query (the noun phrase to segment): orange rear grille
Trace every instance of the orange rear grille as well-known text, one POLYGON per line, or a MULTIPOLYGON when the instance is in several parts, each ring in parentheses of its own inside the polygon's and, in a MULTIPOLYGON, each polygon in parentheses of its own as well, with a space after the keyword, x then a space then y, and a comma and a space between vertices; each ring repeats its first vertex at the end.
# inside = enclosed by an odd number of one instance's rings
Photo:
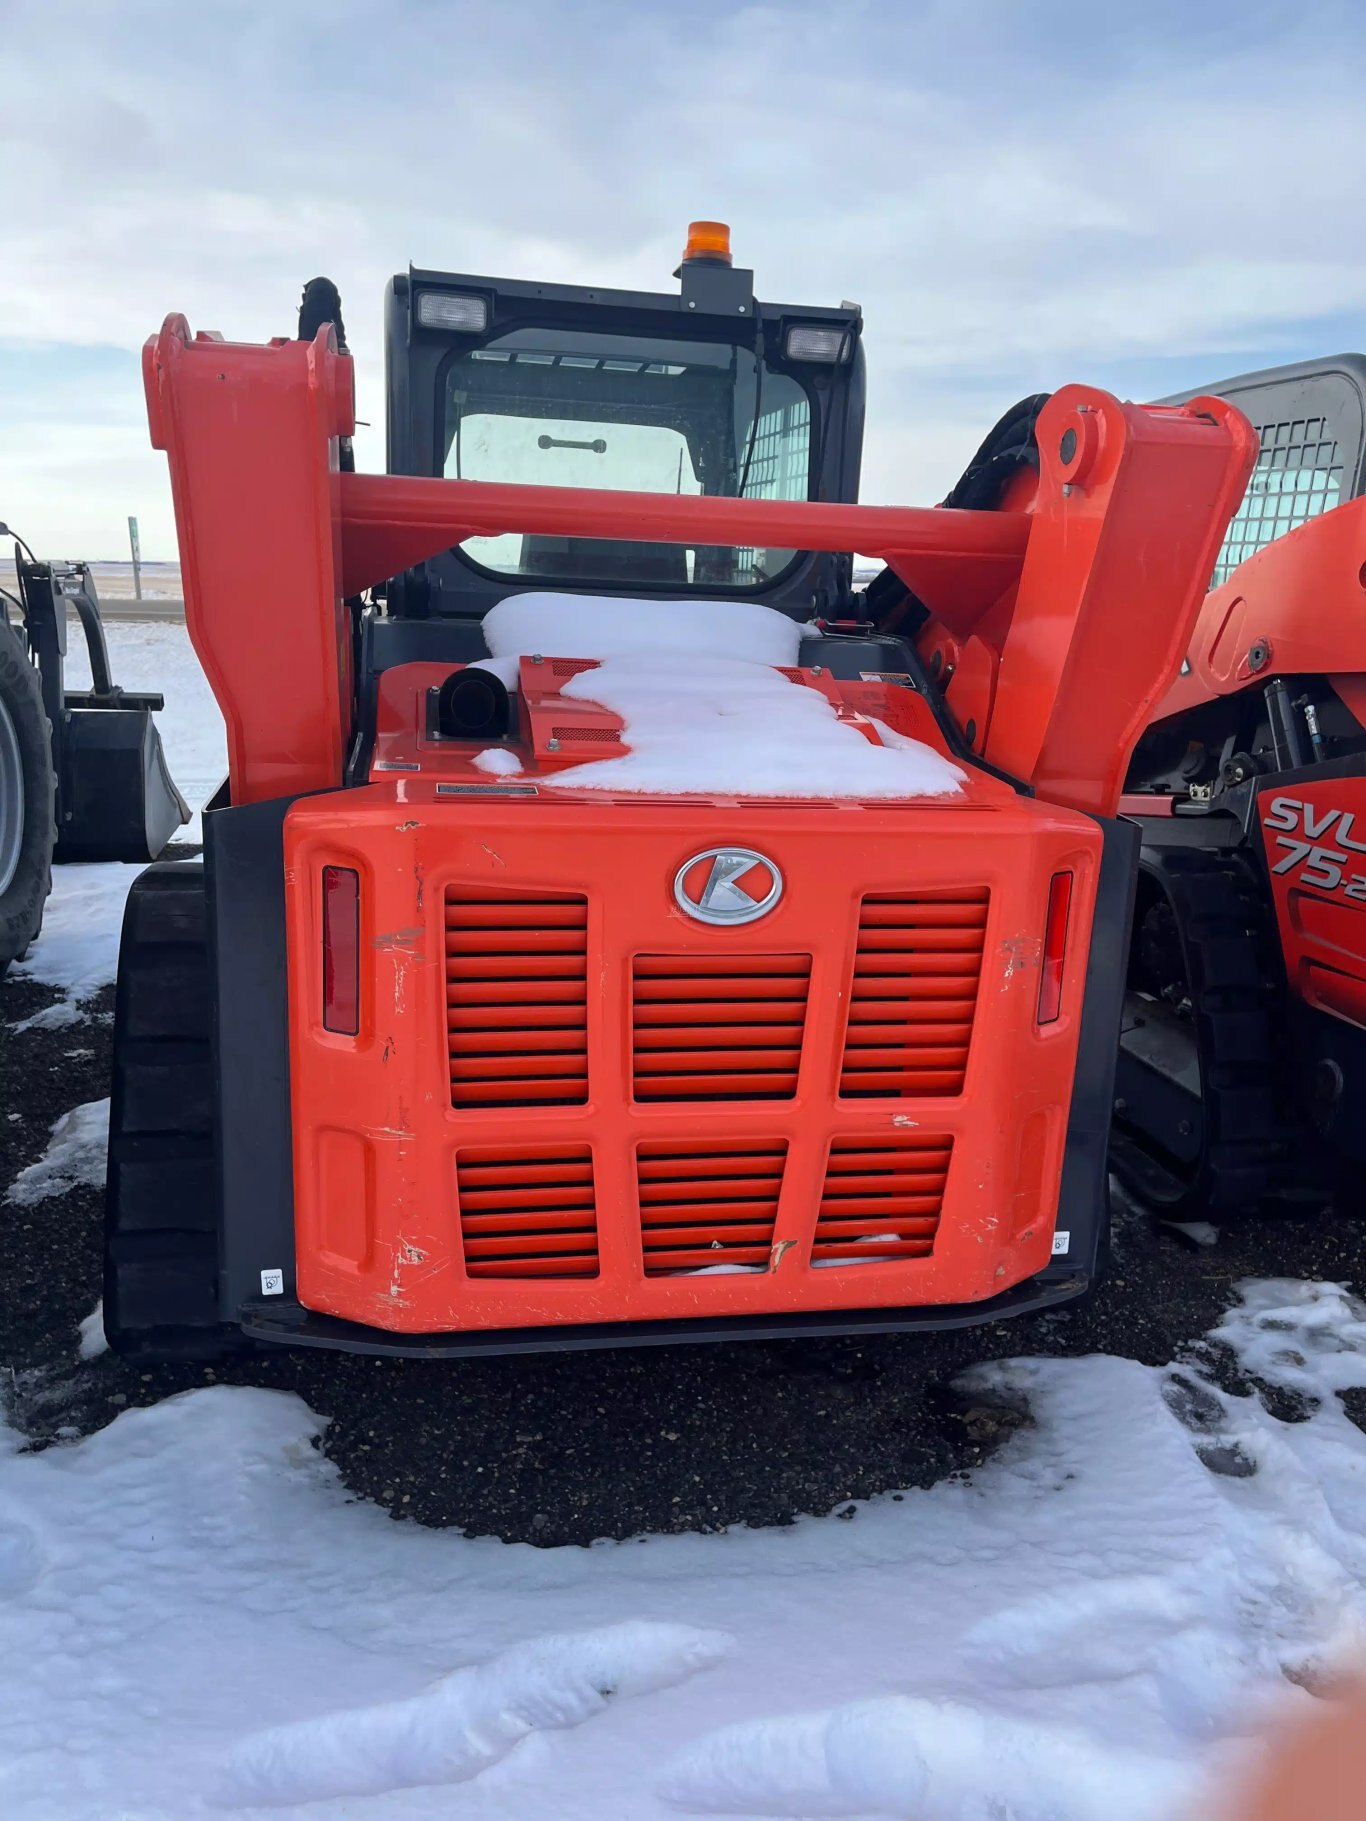
POLYGON ((801 1054, 811 962, 810 955, 738 956, 642 955, 635 959, 633 1019, 634 1095, 641 1101, 686 1100, 787 1099, 795 1095, 801 1054))
POLYGON ((924 1257, 931 1253, 943 1203, 952 1139, 917 1135, 890 1139, 883 1137, 836 1139, 832 1144, 812 1250, 813 1265, 924 1257))
POLYGON ((944 893, 866 896, 862 903, 840 1090, 846 1098, 954 1095, 963 1090, 982 959, 989 893, 984 889, 944 893))
POLYGON ((462 1248, 468 1275, 483 1278, 551 1278, 596 1276, 599 1269, 591 1150, 585 1146, 462 1149, 457 1156, 457 1190, 462 1248))
POLYGON ((787 1148, 783 1140, 758 1140, 717 1143, 664 1140, 641 1145, 637 1159, 642 1245, 646 1276, 729 1267, 768 1268, 787 1148))
POLYGON ((445 906, 447 1024, 452 1104, 458 1107, 505 1107, 585 1104, 587 1097, 587 904, 583 895, 496 895, 449 890, 445 906))

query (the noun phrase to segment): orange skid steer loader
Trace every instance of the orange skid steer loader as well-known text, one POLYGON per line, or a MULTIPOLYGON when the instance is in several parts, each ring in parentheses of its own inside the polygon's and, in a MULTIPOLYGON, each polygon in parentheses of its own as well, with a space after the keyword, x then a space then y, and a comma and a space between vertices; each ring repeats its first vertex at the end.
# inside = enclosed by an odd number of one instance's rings
POLYGON ((685 263, 681 296, 587 292, 413 273, 390 290, 390 474, 340 473, 337 448, 353 429, 353 369, 327 326, 312 341, 233 345, 170 317, 144 354, 152 439, 170 460, 190 634, 227 723, 230 777, 205 814, 206 866, 151 867, 133 887, 117 994, 105 1304, 112 1344, 144 1355, 198 1353, 249 1339, 421 1356, 969 1324, 1069 1303, 1095 1282, 1107 1242, 1106 1158, 1138 839, 1115 810, 1133 743, 1178 669, 1224 531, 1255 457, 1253 432, 1224 402, 1141 408, 1076 385, 1056 393, 1038 420, 1038 474, 999 511, 855 506, 856 453, 833 454, 861 371, 856 315, 757 304, 748 275, 715 258, 685 263), (875 555, 991 668, 990 717, 962 728, 912 643, 852 622, 850 552, 875 555), (753 776, 720 777, 708 733, 756 757, 753 776), (612 490, 617 455, 645 471, 654 491, 612 490))

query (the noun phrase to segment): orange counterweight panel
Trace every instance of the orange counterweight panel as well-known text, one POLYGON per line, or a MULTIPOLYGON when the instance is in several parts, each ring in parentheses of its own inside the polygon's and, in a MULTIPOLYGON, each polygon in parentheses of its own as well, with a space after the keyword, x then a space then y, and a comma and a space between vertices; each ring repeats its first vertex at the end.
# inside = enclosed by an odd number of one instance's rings
POLYGON ((436 778, 397 775, 355 790, 296 801, 285 824, 299 1300, 309 1309, 401 1334, 986 1300, 1042 1269, 1050 1254, 1101 843, 1095 821, 1022 798, 979 776, 959 798, 905 803, 773 804, 607 798, 582 791, 443 796, 436 778), (682 913, 674 885, 689 860, 723 843, 755 850, 784 883, 775 908, 745 926, 709 927, 682 913), (353 1036, 324 1028, 323 870, 335 867, 359 875, 359 1031, 353 1036), (1050 882, 1061 871, 1073 875, 1059 1017, 1037 1023, 1050 882))

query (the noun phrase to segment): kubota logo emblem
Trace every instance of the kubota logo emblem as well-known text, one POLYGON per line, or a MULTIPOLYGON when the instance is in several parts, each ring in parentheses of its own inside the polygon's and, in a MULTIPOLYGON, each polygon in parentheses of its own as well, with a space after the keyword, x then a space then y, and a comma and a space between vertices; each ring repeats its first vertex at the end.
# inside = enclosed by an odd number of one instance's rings
POLYGON ((697 854, 681 866, 674 880, 674 894, 679 907, 688 915, 707 924, 731 926, 755 921, 773 909, 783 893, 783 878, 775 864, 753 850, 733 847, 717 847, 697 854))

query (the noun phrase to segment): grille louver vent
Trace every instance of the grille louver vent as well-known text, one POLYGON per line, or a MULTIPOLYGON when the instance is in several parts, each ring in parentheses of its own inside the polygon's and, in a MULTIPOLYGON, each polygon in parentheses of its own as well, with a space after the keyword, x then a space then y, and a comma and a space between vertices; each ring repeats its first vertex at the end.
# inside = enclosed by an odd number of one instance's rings
POLYGON ((758 1140, 719 1144, 664 1140, 640 1146, 637 1161, 642 1243, 646 1276, 729 1267, 765 1270, 769 1263, 787 1148, 782 1140, 758 1140))
POLYGON ((840 1085, 841 1096, 858 1098, 957 1095, 963 1088, 983 952, 989 893, 984 889, 941 894, 868 896, 863 900, 840 1085))
POLYGON ((637 1100, 789 1100, 796 1091, 810 975, 810 954, 740 954, 736 956, 699 956, 695 954, 639 954, 636 958, 636 1002, 634 1006, 634 1044, 637 1100))
POLYGON ((457 1157, 457 1188, 462 1246, 467 1273, 473 1277, 551 1278, 597 1276, 598 1259, 592 1159, 588 1146, 461 1149, 457 1157))
POLYGON ((587 899, 577 895, 494 895, 452 890, 447 894, 445 910, 447 1014, 452 1104, 457 1107, 505 1107, 583 1104, 587 1098, 587 899))
POLYGON ((814 1266, 924 1257, 931 1253, 940 1217, 951 1152, 951 1139, 919 1136, 890 1140, 881 1137, 838 1139, 832 1144, 812 1251, 814 1266))
POLYGON ((640 1101, 689 1100, 786 1099, 796 1094, 811 965, 810 956, 737 956, 638 956, 635 961, 633 1023, 635 1097, 640 1101))
POLYGON ((563 744, 590 744, 624 746, 619 731, 601 726, 589 725, 576 726, 570 725, 552 726, 551 736, 563 744))

